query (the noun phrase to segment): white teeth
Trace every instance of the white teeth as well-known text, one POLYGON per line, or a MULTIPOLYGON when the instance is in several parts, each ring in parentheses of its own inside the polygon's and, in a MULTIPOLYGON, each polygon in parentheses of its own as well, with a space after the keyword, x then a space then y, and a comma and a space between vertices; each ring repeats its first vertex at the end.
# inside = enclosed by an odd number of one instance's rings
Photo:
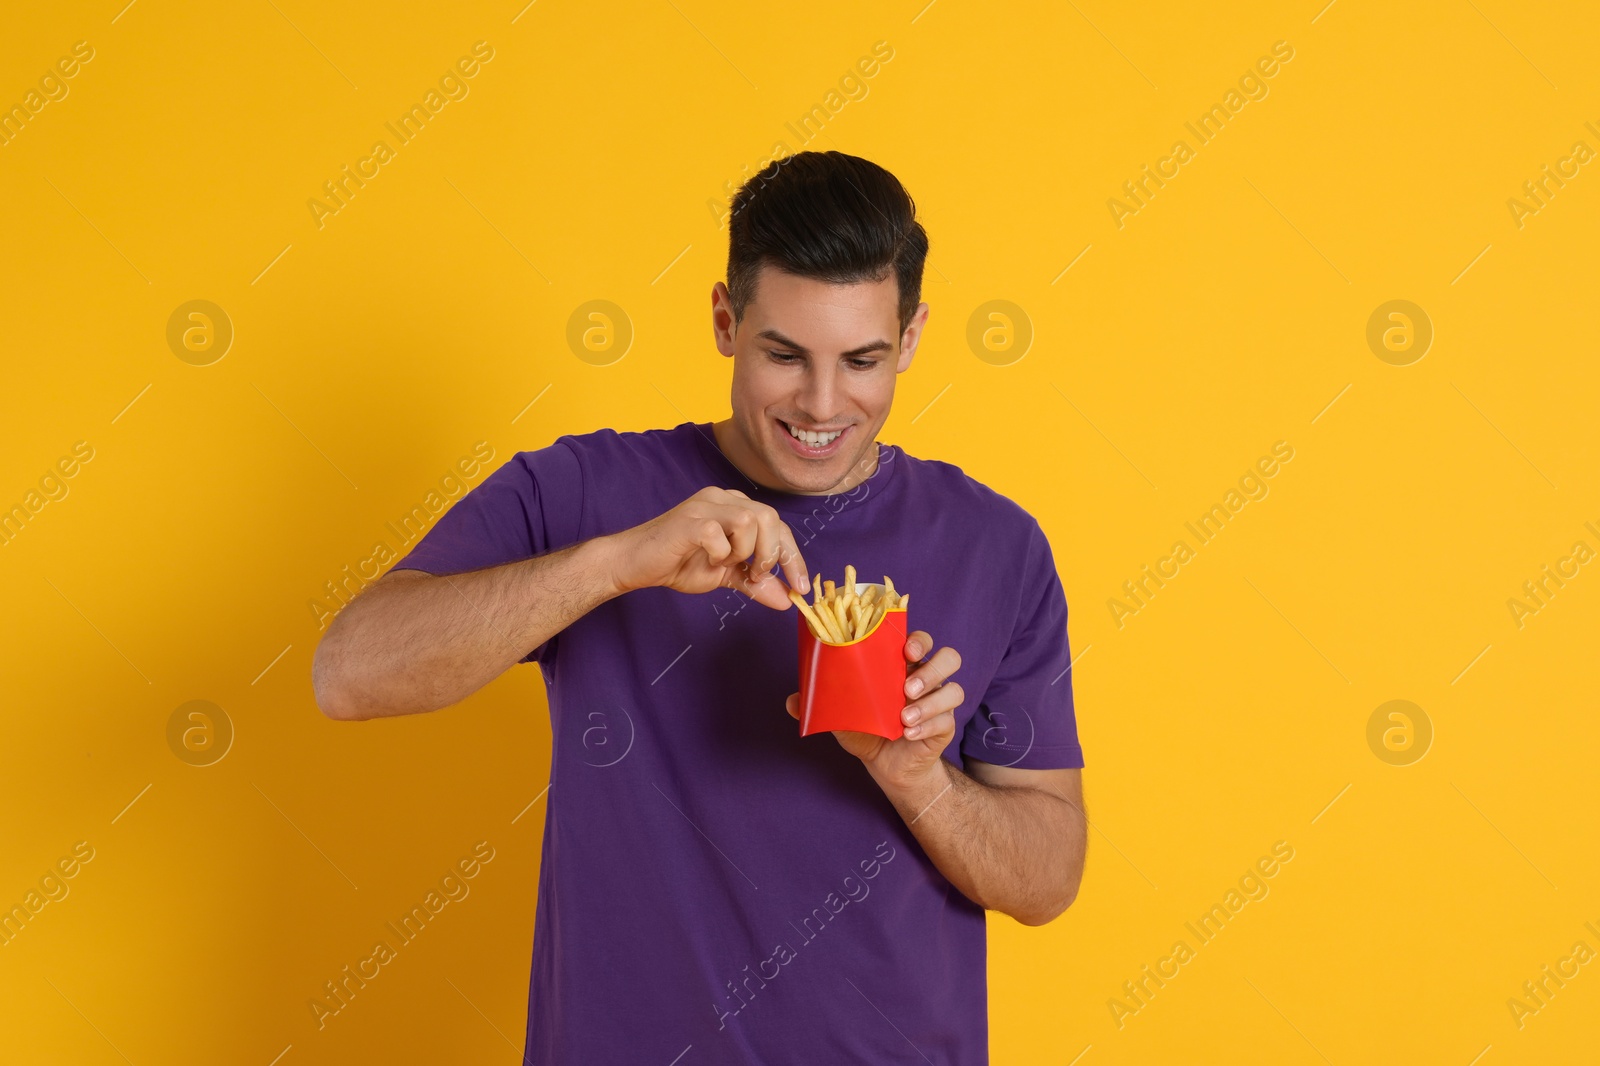
POLYGON ((843 430, 826 433, 819 433, 797 429, 789 424, 784 423, 791 435, 810 446, 815 447, 822 447, 830 443, 841 434, 843 430))

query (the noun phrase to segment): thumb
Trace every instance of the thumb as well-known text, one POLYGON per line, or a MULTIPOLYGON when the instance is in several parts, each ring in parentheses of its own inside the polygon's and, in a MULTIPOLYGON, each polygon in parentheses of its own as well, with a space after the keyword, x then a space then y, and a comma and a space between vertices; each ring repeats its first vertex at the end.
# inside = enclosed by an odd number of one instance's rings
POLYGON ((786 700, 786 710, 792 718, 798 720, 800 716, 799 705, 799 693, 793 693, 786 700))

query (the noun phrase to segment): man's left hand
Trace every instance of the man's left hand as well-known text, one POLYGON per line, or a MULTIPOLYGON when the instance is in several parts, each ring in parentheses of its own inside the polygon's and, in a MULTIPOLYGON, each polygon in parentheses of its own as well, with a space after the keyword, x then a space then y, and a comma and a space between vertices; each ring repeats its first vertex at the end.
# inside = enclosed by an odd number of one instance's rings
MULTIPOLYGON (((946 681, 960 666, 960 655, 951 647, 940 648, 924 662, 920 660, 934 642, 926 630, 910 633, 904 648, 908 672, 904 692, 910 700, 901 712, 904 735, 894 741, 874 734, 845 730, 831 731, 845 750, 861 759, 875 778, 901 786, 911 785, 937 770, 944 750, 954 738, 955 725, 954 712, 965 697, 960 684, 946 681)), ((794 692, 785 703, 790 716, 799 719, 799 694, 794 692)))

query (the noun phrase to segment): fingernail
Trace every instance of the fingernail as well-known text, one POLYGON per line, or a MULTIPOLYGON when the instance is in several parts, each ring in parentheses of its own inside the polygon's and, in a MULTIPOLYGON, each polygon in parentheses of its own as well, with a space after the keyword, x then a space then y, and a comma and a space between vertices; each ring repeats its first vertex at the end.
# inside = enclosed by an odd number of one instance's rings
POLYGON ((909 696, 915 697, 923 691, 924 683, 921 678, 913 677, 906 683, 906 690, 909 696))
POLYGON ((908 642, 907 651, 910 656, 915 659, 920 659, 922 654, 921 644, 914 640, 908 642))
POLYGON ((907 708, 903 715, 904 721, 908 726, 917 722, 920 716, 919 710, 915 708, 907 708))
POLYGON ((913 726, 904 730, 904 734, 908 737, 913 738, 917 737, 920 733, 920 727, 913 726))

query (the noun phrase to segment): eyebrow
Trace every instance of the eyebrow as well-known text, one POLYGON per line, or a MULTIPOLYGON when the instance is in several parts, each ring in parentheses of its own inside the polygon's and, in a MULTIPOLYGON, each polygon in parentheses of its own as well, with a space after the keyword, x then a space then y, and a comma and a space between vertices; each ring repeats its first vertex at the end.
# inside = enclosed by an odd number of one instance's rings
MULTIPOLYGON (((808 356, 814 354, 809 349, 785 336, 775 329, 766 329, 757 333, 756 337, 774 341, 801 354, 808 356)), ((880 339, 842 353, 840 358, 852 358, 880 351, 892 351, 893 347, 888 341, 880 339)))

